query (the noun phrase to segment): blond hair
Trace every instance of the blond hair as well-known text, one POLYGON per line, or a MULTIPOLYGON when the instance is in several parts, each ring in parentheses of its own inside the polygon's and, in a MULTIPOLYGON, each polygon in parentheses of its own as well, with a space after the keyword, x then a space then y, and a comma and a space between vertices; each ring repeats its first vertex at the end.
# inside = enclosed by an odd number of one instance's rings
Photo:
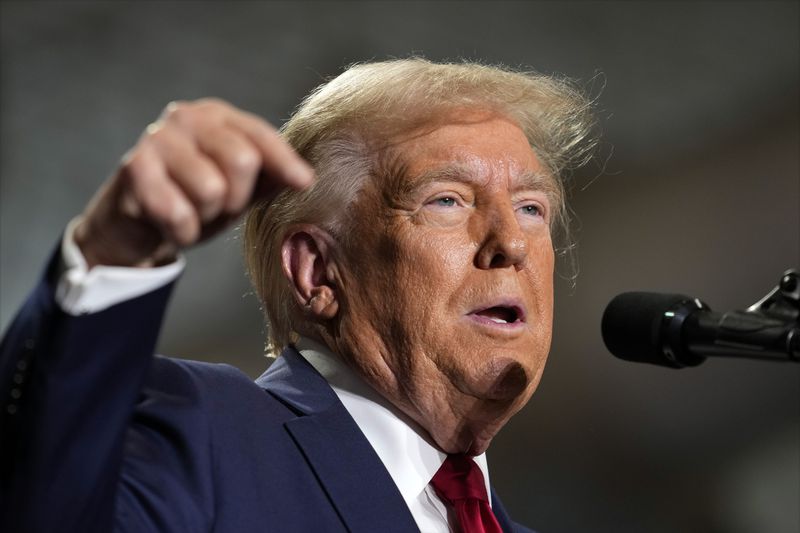
POLYGON ((269 323, 267 350, 274 355, 295 338, 296 304, 282 270, 280 249, 287 231, 295 224, 306 223, 318 225, 342 242, 355 233, 348 226, 347 212, 366 180, 380 178, 385 169, 381 159, 392 136, 459 115, 464 110, 488 111, 511 119, 522 129, 535 153, 556 182, 554 231, 566 235, 567 225, 562 172, 587 162, 593 144, 590 133, 594 124, 591 113, 591 102, 567 81, 559 78, 475 63, 434 63, 419 57, 353 65, 340 75, 317 88, 303 100, 294 114, 281 130, 284 139, 316 169, 317 181, 305 191, 284 190, 271 202, 254 205, 246 217, 243 239, 246 267, 269 323))

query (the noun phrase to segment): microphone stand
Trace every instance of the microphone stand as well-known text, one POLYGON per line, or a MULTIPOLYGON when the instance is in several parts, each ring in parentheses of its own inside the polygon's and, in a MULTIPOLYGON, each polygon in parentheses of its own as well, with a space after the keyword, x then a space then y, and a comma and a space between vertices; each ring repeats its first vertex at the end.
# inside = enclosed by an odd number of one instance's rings
POLYGON ((758 313, 768 317, 774 318, 789 322, 794 321, 800 323, 800 272, 795 269, 788 269, 782 276, 778 285, 772 289, 769 293, 760 300, 745 310, 751 313, 758 313))
POLYGON ((698 300, 687 301, 673 312, 666 313, 662 325, 663 339, 667 342, 663 345, 664 355, 675 367, 694 366, 703 362, 706 355, 744 357, 765 360, 800 362, 800 273, 795 269, 789 269, 783 273, 777 286, 761 299, 744 311, 733 311, 722 314, 708 312, 694 313, 694 311, 710 311, 704 303, 698 300))

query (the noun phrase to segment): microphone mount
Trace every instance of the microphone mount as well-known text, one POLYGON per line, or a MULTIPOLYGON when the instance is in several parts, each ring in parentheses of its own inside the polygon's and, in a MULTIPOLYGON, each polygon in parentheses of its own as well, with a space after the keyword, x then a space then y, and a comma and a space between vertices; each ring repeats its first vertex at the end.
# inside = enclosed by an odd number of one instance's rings
POLYGON ((781 320, 800 323, 800 271, 793 269, 788 269, 782 276, 778 285, 772 289, 769 293, 760 300, 748 308, 746 312, 758 313, 781 320))
POLYGON ((604 342, 614 355, 627 360, 652 363, 675 368, 681 368, 699 365, 709 356, 744 357, 765 360, 800 362, 800 273, 794 268, 783 273, 777 286, 746 310, 715 313, 701 300, 683 295, 666 295, 651 293, 623 293, 611 302, 604 313, 602 326, 604 342))

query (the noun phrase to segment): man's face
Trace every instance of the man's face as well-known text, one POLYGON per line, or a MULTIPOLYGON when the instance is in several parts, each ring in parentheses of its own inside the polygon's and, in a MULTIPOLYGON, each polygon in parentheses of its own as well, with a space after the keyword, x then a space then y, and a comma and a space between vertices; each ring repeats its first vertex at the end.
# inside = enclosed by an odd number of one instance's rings
POLYGON ((552 321, 552 280, 554 256, 549 227, 553 182, 539 162, 521 130, 513 123, 497 116, 475 115, 470 122, 459 121, 413 134, 392 145, 404 168, 400 175, 368 184, 352 212, 357 233, 342 260, 341 315, 333 341, 336 350, 375 388, 426 430, 441 449, 448 452, 482 453, 503 424, 527 402, 538 383, 549 351, 552 321))

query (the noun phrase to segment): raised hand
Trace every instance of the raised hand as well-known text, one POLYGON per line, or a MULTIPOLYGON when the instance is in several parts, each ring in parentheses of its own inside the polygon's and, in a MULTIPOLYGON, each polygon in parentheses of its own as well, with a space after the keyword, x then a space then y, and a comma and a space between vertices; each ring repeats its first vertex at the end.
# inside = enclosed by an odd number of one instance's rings
POLYGON ((73 236, 90 266, 105 265, 149 267, 172 260, 178 250, 203 241, 233 222, 257 199, 270 198, 285 187, 303 188, 313 182, 313 170, 279 136, 274 128, 258 117, 217 99, 203 99, 192 102, 174 102, 168 105, 158 120, 147 127, 135 146, 123 157, 119 168, 98 191, 86 208, 73 236))

